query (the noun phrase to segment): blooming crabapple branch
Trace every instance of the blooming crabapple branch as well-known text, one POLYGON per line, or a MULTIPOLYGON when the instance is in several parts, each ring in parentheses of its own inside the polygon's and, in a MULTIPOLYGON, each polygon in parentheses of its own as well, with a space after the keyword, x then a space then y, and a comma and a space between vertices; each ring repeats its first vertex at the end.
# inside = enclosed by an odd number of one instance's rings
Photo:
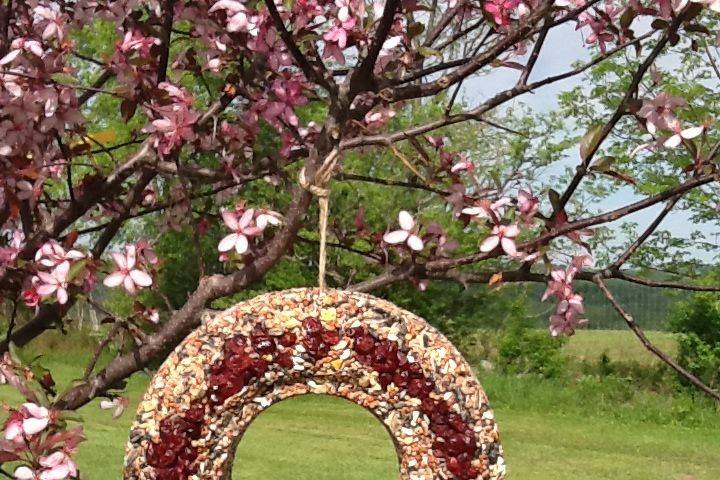
POLYGON ((647 337, 644 332, 634 319, 622 306, 616 299, 603 280, 600 275, 596 275, 594 280, 597 285, 606 298, 637 337, 643 345, 643 346, 691 383, 717 402, 720 402, 720 393, 710 388, 694 375, 682 367, 673 359, 653 344, 647 337))
POLYGON ((263 276, 282 256, 291 244, 301 226, 311 198, 310 193, 297 186, 293 195, 293 201, 286 214, 284 228, 271 239, 264 254, 259 256, 239 271, 229 275, 214 275, 202 278, 196 290, 189 297, 186 303, 154 334, 149 336, 145 343, 132 352, 123 355, 113 360, 100 372, 89 379, 87 383, 74 387, 58 402, 57 408, 74 410, 101 394, 114 383, 141 369, 157 356, 173 347, 200 323, 199 315, 210 301, 237 292, 263 276))
POLYGON ((627 103, 637 94, 637 90, 646 73, 655 62, 657 58, 664 50, 670 39, 670 35, 675 35, 686 19, 686 14, 690 11, 693 4, 689 3, 673 20, 668 26, 650 53, 634 73, 624 96, 612 116, 603 126, 600 132, 590 146, 570 183, 559 199, 554 216, 562 212, 587 172, 588 167, 599 149, 618 123, 627 112, 627 103))
MULTIPOLYGON (((716 181, 716 175, 708 175, 690 180, 678 186, 656 195, 608 212, 585 219, 569 222, 561 227, 542 234, 531 240, 517 244, 517 251, 531 251, 560 236, 589 227, 618 220, 623 217, 677 196, 703 185, 716 181)), ((390 266, 388 270, 374 278, 355 285, 351 288, 361 291, 369 291, 419 275, 430 277, 461 266, 480 262, 501 256, 503 251, 497 249, 486 252, 481 252, 461 257, 445 259, 431 260, 423 265, 414 264, 398 266, 390 266)), ((633 278, 617 271, 610 273, 618 278, 625 279, 633 278)))

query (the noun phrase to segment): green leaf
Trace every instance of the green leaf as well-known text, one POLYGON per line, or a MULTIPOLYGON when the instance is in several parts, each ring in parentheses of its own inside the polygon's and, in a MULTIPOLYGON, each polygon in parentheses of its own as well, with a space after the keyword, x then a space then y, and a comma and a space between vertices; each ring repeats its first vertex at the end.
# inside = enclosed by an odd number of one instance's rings
POLYGON ((427 58, 429 57, 433 57, 442 58, 442 54, 438 50, 422 46, 420 46, 417 50, 422 56, 427 58))
POLYGON ((72 264, 69 270, 68 275, 68 282, 72 282, 84 269, 87 264, 87 258, 79 261, 72 264))
POLYGON ((581 140, 580 145, 580 155, 582 160, 587 160, 590 154, 597 148, 604 125, 602 124, 594 124, 588 131, 581 140))
POLYGON ((604 156, 599 158, 591 165, 590 169, 594 171, 604 172, 610 169, 610 168, 617 159, 613 156, 604 156))

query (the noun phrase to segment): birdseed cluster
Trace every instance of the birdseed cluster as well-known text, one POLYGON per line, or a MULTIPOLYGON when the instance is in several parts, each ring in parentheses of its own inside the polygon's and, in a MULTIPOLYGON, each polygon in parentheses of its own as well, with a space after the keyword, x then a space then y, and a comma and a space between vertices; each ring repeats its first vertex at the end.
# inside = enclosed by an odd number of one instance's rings
POLYGON ((497 427, 486 396, 467 362, 444 336, 420 318, 385 301, 368 295, 336 290, 298 289, 266 294, 204 319, 202 325, 185 339, 160 367, 140 405, 127 448, 124 478, 135 480, 215 480, 229 477, 237 444, 252 421, 265 409, 283 399, 302 394, 324 394, 342 397, 365 407, 384 423, 394 442, 400 464, 400 480, 458 479, 504 479, 505 467, 497 427))

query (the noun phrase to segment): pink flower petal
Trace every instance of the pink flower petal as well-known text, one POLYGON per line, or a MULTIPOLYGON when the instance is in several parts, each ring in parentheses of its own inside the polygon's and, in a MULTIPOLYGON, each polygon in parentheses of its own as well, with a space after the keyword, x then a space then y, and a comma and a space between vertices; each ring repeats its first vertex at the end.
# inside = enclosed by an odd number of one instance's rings
POLYGON ((121 269, 127 269, 127 263, 125 255, 122 254, 118 252, 113 252, 111 255, 113 259, 117 266, 121 269))
POLYGON ((408 246, 413 250, 417 251, 421 251, 424 247, 424 243, 422 239, 416 235, 410 235, 407 241, 408 246))
POLYGON ((239 229, 243 229, 249 226, 254 216, 255 210, 253 209, 247 209, 243 214, 238 222, 239 229))
POLYGON ((686 139, 690 139, 694 138, 698 136, 703 132, 704 128, 703 126, 695 126, 697 127, 692 127, 682 130, 680 133, 681 136, 686 139))
POLYGON ((384 241, 389 244, 396 244, 403 243, 407 240, 409 236, 409 232, 405 230, 394 230, 396 231, 389 232, 384 235, 383 238, 384 241))
POLYGON ((102 283, 106 286, 112 288, 119 286, 124 280, 126 274, 119 271, 116 271, 107 276, 102 283))
POLYGON ((48 418, 36 418, 28 418, 23 421, 23 430, 26 435, 32 435, 36 434, 40 432, 46 428, 48 424, 48 418))
POLYGON ((19 466, 14 472, 14 476, 16 480, 33 480, 36 478, 33 470, 26 466, 19 466))
POLYGON ((482 252, 489 252, 493 250, 499 245, 500 238, 494 235, 487 238, 481 243, 480 250, 482 252))
POLYGON ((43 284, 37 287, 37 293, 41 295, 42 296, 47 296, 51 295, 57 290, 58 286, 55 284, 43 284))
POLYGON ((231 250, 234 248, 239 236, 236 232, 227 236, 222 239, 218 246, 218 250, 221 252, 226 252, 231 250))
POLYGON ((237 230, 238 228, 238 224, 237 219, 234 213, 227 211, 222 211, 221 214, 224 222, 226 226, 232 230, 237 230))
POLYGON ((135 284, 144 287, 148 287, 152 285, 152 277, 145 272, 137 269, 129 271, 129 276, 131 277, 135 284))
POLYGON ((235 249, 238 254, 244 254, 248 249, 249 242, 248 241, 247 237, 243 235, 238 235, 237 241, 236 241, 235 245, 235 249))
POLYGON ((501 244, 503 249, 508 255, 512 257, 516 256, 517 252, 516 246, 514 240, 510 238, 505 237, 501 239, 501 244))
POLYGON ((404 210, 400 211, 398 216, 399 220, 400 227, 404 230, 411 230, 414 228, 415 224, 414 220, 409 212, 404 210))
POLYGON ((664 143, 664 147, 674 148, 680 145, 682 141, 682 138, 680 134, 675 134, 667 139, 664 143))
POLYGON ((123 280, 123 286, 128 293, 132 295, 134 295, 137 293, 137 289, 135 284, 133 280, 130 276, 131 275, 126 275, 124 279, 123 280))
POLYGON ((61 287, 62 288, 58 288, 57 292, 57 296, 58 302, 62 305, 63 305, 67 302, 68 298, 68 294, 66 289, 61 287))

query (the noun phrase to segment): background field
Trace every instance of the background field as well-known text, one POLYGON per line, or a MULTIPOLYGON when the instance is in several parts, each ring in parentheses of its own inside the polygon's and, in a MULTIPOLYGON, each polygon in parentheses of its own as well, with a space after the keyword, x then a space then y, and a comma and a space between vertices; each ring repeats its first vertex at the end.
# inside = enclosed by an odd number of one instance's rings
MULTIPOLYGON (((720 414, 710 403, 683 395, 660 395, 635 388, 631 382, 587 379, 561 380, 506 376, 492 372, 480 372, 481 379, 492 401, 502 432, 510 478, 519 480, 610 479, 637 480, 717 480, 720 476, 720 414)), ((343 400, 326 397, 307 396, 286 401, 272 407, 253 424, 238 448, 235 479, 321 480, 340 479, 390 480, 396 478, 396 461, 390 439, 381 424, 361 408, 343 400)), ((119 479, 126 437, 137 400, 144 390, 148 378, 136 375, 128 386, 132 403, 129 411, 120 420, 111 420, 109 412, 100 411, 96 402, 79 411, 86 423, 88 441, 77 456, 84 479, 119 479)), ((564 348, 568 355, 597 358, 605 352, 612 358, 628 358, 648 362, 650 358, 627 332, 586 331, 572 339, 564 348)), ((46 358, 65 382, 78 375, 79 356, 69 352, 61 358, 46 358)), ((0 388, 0 401, 16 402, 17 398, 8 386, 0 388)), ((672 348, 672 336, 665 334, 652 334, 654 339, 672 348)))

